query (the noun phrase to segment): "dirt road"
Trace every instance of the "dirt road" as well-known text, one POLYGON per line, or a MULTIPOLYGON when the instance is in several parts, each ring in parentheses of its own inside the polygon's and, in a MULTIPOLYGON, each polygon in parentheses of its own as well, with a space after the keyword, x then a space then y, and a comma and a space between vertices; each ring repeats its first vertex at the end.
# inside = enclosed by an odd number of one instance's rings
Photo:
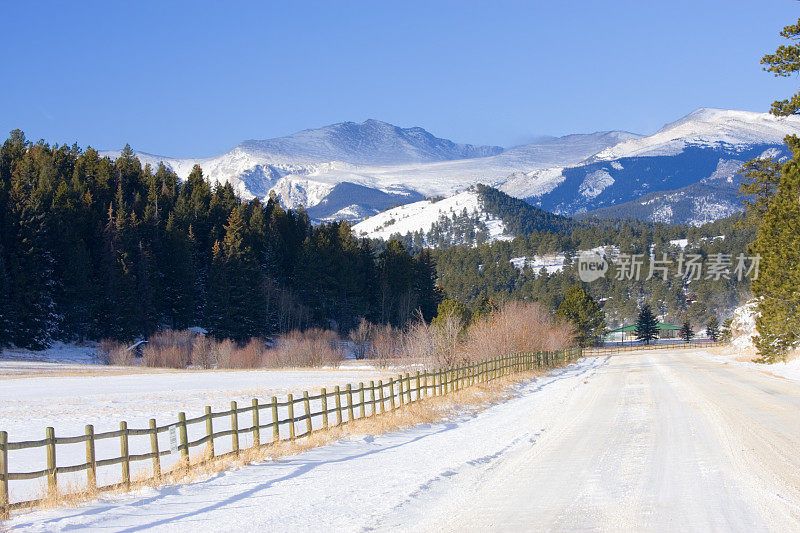
POLYGON ((800 530, 800 384, 758 372, 708 360, 694 352, 676 350, 634 353, 612 357, 565 403, 561 419, 533 444, 510 456, 482 479, 478 489, 427 514, 422 524, 429 530, 622 529, 649 530, 800 530))

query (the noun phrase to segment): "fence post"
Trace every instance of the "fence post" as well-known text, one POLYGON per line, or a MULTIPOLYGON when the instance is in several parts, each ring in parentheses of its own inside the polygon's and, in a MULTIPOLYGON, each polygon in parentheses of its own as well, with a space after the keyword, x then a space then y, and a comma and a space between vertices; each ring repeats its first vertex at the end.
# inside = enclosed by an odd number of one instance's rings
POLYGON ((273 396, 271 399, 271 411, 272 419, 273 437, 272 442, 274 443, 280 441, 280 434, 279 419, 278 412, 277 397, 273 396))
POLYGON ((9 509, 8 474, 9 470, 8 465, 8 456, 7 452, 8 438, 6 431, 0 431, 0 476, 3 476, 0 480, 0 520, 7 520, 10 514, 9 509))
POLYGON ((371 412, 370 416, 374 416, 376 413, 376 400, 375 387, 375 383, 372 379, 370 382, 370 396, 371 412))
POLYGON ((151 418, 149 421, 151 451, 153 455, 152 461, 153 469, 153 478, 157 480, 161 477, 160 460, 160 454, 158 445, 156 420, 151 418))
POLYGON ((130 486, 130 469, 129 452, 128 433, 127 422, 123 421, 120 424, 120 431, 122 432, 120 436, 120 447, 122 462, 121 461, 122 479, 123 485, 128 489, 130 486))
POLYGON ((360 381, 359 386, 359 414, 361 419, 365 418, 365 404, 364 383, 360 381))
POLYGON ((46 427, 46 438, 47 442, 46 449, 46 455, 48 475, 48 493, 53 496, 57 491, 56 453, 55 436, 53 427, 46 427))
POLYGON ((260 427, 259 402, 258 398, 252 398, 251 402, 252 410, 252 427, 253 447, 257 449, 261 446, 260 437, 260 427))
POLYGON ((236 401, 231 401, 231 415, 232 445, 234 456, 238 456, 240 452, 239 444, 238 423, 238 406, 236 401))
POLYGON ((405 402, 403 386, 403 378, 402 374, 400 375, 399 375, 397 380, 398 388, 398 394, 399 406, 401 407, 403 406, 405 402))
POLYGON ((406 372, 406 391, 407 403, 412 403, 412 402, 411 379, 410 374, 406 372))
POLYGON ((289 439, 294 441, 295 437, 295 428, 294 405, 294 400, 292 394, 288 394, 287 399, 288 406, 289 430, 289 439))
POLYGON ((335 388, 335 403, 337 423, 336 425, 339 426, 342 424, 342 416, 341 397, 341 393, 340 386, 336 385, 335 388))
POLYGON ((95 442, 93 425, 90 424, 85 426, 85 433, 87 438, 85 442, 85 458, 88 465, 87 472, 87 486, 90 491, 96 490, 96 465, 95 442))
POLYGON ((427 399, 428 394, 427 379, 428 371, 426 370, 422 375, 422 389, 420 390, 424 390, 424 395, 427 399))
POLYGON ((181 459, 184 469, 188 472, 189 464, 189 456, 188 441, 185 412, 179 412, 179 448, 181 451, 181 459))
POLYGON ((328 419, 327 392, 326 388, 321 388, 321 405, 323 425, 323 429, 328 429, 328 419))
POLYGON ((389 391, 390 403, 391 411, 395 411, 395 405, 394 384, 394 378, 390 378, 388 385, 389 387, 389 391))
POLYGON ((211 459, 214 459, 215 455, 214 444, 212 411, 210 406, 205 406, 205 422, 207 438, 208 438, 207 443, 206 450, 211 459))
POLYGON ((347 402, 348 422, 352 421, 354 419, 353 400, 352 388, 351 384, 346 385, 347 402))
POLYGON ((303 401, 305 410, 306 418, 306 429, 307 435, 311 433, 313 428, 312 425, 311 411, 310 404, 309 395, 307 391, 304 391, 303 396, 303 401))
POLYGON ((382 380, 379 380, 378 383, 379 391, 380 409, 380 413, 383 414, 385 413, 385 404, 384 393, 383 384, 382 380))

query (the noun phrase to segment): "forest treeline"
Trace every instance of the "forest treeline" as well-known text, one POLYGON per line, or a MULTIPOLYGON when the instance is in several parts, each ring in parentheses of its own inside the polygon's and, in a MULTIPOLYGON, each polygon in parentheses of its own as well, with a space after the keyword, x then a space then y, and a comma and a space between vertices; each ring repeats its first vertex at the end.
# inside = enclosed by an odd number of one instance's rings
POLYGON ((474 310, 509 300, 538 301, 549 309, 557 309, 572 286, 578 284, 597 301, 601 302, 609 328, 632 323, 642 302, 649 301, 656 312, 670 322, 679 323, 689 319, 693 324, 704 324, 713 318, 721 321, 731 315, 734 308, 750 297, 750 276, 740 280, 735 276, 689 279, 675 276, 647 278, 652 254, 659 260, 664 252, 675 265, 681 256, 700 255, 705 264, 718 254, 729 256, 732 261, 740 254, 748 254, 757 229, 742 213, 700 226, 674 225, 622 219, 589 219, 578 221, 545 212, 495 189, 480 185, 476 189, 485 212, 502 220, 513 239, 488 242, 488 231, 479 232, 482 214, 464 212, 441 218, 429 232, 392 236, 416 252, 427 245, 433 249, 441 286, 448 297, 461 301, 474 310), (592 283, 581 283, 572 262, 579 251, 603 248, 613 268, 619 253, 644 255, 643 274, 639 279, 617 279, 612 273, 592 283), (566 261, 564 269, 544 271, 533 264, 548 263, 552 266, 559 266, 566 261), (687 242, 685 247, 676 244, 683 239, 687 242))
POLYGON ((500 303, 510 299, 540 302, 545 308, 556 309, 572 286, 579 285, 602 306, 609 328, 632 323, 635 319, 641 302, 650 301, 655 311, 669 322, 678 323, 688 319, 694 324, 704 324, 714 316, 721 321, 728 317, 736 306, 750 297, 750 276, 739 280, 737 275, 715 278, 703 273, 698 280, 677 276, 676 266, 680 256, 699 255, 707 266, 715 255, 724 254, 733 258, 747 252, 756 230, 741 223, 741 217, 737 216, 700 227, 651 225, 640 223, 621 224, 618 231, 611 225, 574 228, 570 235, 535 231, 528 235, 471 247, 459 246, 434 251, 440 282, 447 296, 461 301, 478 310, 491 301, 500 303), (608 275, 589 284, 580 281, 574 260, 580 250, 588 250, 602 246, 611 265, 608 275), (618 253, 644 255, 639 279, 617 278, 616 270, 618 253), (647 280, 651 261, 651 250, 660 261, 664 253, 673 261, 672 270, 667 278, 656 275, 647 280), (553 266, 566 262, 562 269, 550 272, 526 262, 535 258, 544 263, 548 256, 553 266), (670 242, 686 238, 686 248, 670 242))
POLYGON ((436 286, 436 269, 430 252, 411 255, 399 242, 391 242, 378 253, 367 240, 356 240, 346 222, 312 225, 304 210, 284 210, 275 199, 242 201, 229 184, 211 184, 196 165, 184 182, 169 167, 142 165, 128 146, 116 160, 100 156, 95 149, 28 141, 20 130, 14 130, 0 148, 0 344, 40 349, 55 341, 109 338, 128 340, 146 336, 162 328, 202 327, 214 336, 238 341, 316 326, 347 332, 365 318, 374 323, 402 326, 418 313, 430 321, 442 296, 436 286))

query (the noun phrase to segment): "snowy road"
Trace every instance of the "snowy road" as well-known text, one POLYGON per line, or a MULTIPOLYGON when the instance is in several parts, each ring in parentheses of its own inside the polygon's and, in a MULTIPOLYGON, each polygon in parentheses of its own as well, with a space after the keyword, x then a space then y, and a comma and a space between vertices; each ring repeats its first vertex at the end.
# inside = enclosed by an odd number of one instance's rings
POLYGON ((324 529, 349 531, 390 530, 455 531, 569 529, 632 530, 798 530, 800 519, 800 383, 739 366, 722 364, 696 352, 667 350, 588 359, 522 387, 518 397, 471 416, 396 433, 341 442, 279 461, 250 466, 197 483, 108 498, 78 509, 45 511, 19 516, 7 525, 32 530, 61 530, 79 528, 132 531, 141 529, 182 530, 324 529))

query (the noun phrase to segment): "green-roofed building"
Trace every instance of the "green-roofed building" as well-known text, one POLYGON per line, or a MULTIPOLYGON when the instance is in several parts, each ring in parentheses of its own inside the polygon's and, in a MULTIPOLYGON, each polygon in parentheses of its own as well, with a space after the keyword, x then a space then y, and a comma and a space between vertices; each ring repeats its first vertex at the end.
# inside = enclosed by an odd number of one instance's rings
MULTIPOLYGON (((636 333, 636 324, 632 324, 623 327, 608 331, 605 337, 605 341, 620 342, 631 342, 637 340, 636 333)), ((659 339, 673 339, 678 337, 678 333, 682 326, 658 322, 656 326, 659 333, 659 339)))

